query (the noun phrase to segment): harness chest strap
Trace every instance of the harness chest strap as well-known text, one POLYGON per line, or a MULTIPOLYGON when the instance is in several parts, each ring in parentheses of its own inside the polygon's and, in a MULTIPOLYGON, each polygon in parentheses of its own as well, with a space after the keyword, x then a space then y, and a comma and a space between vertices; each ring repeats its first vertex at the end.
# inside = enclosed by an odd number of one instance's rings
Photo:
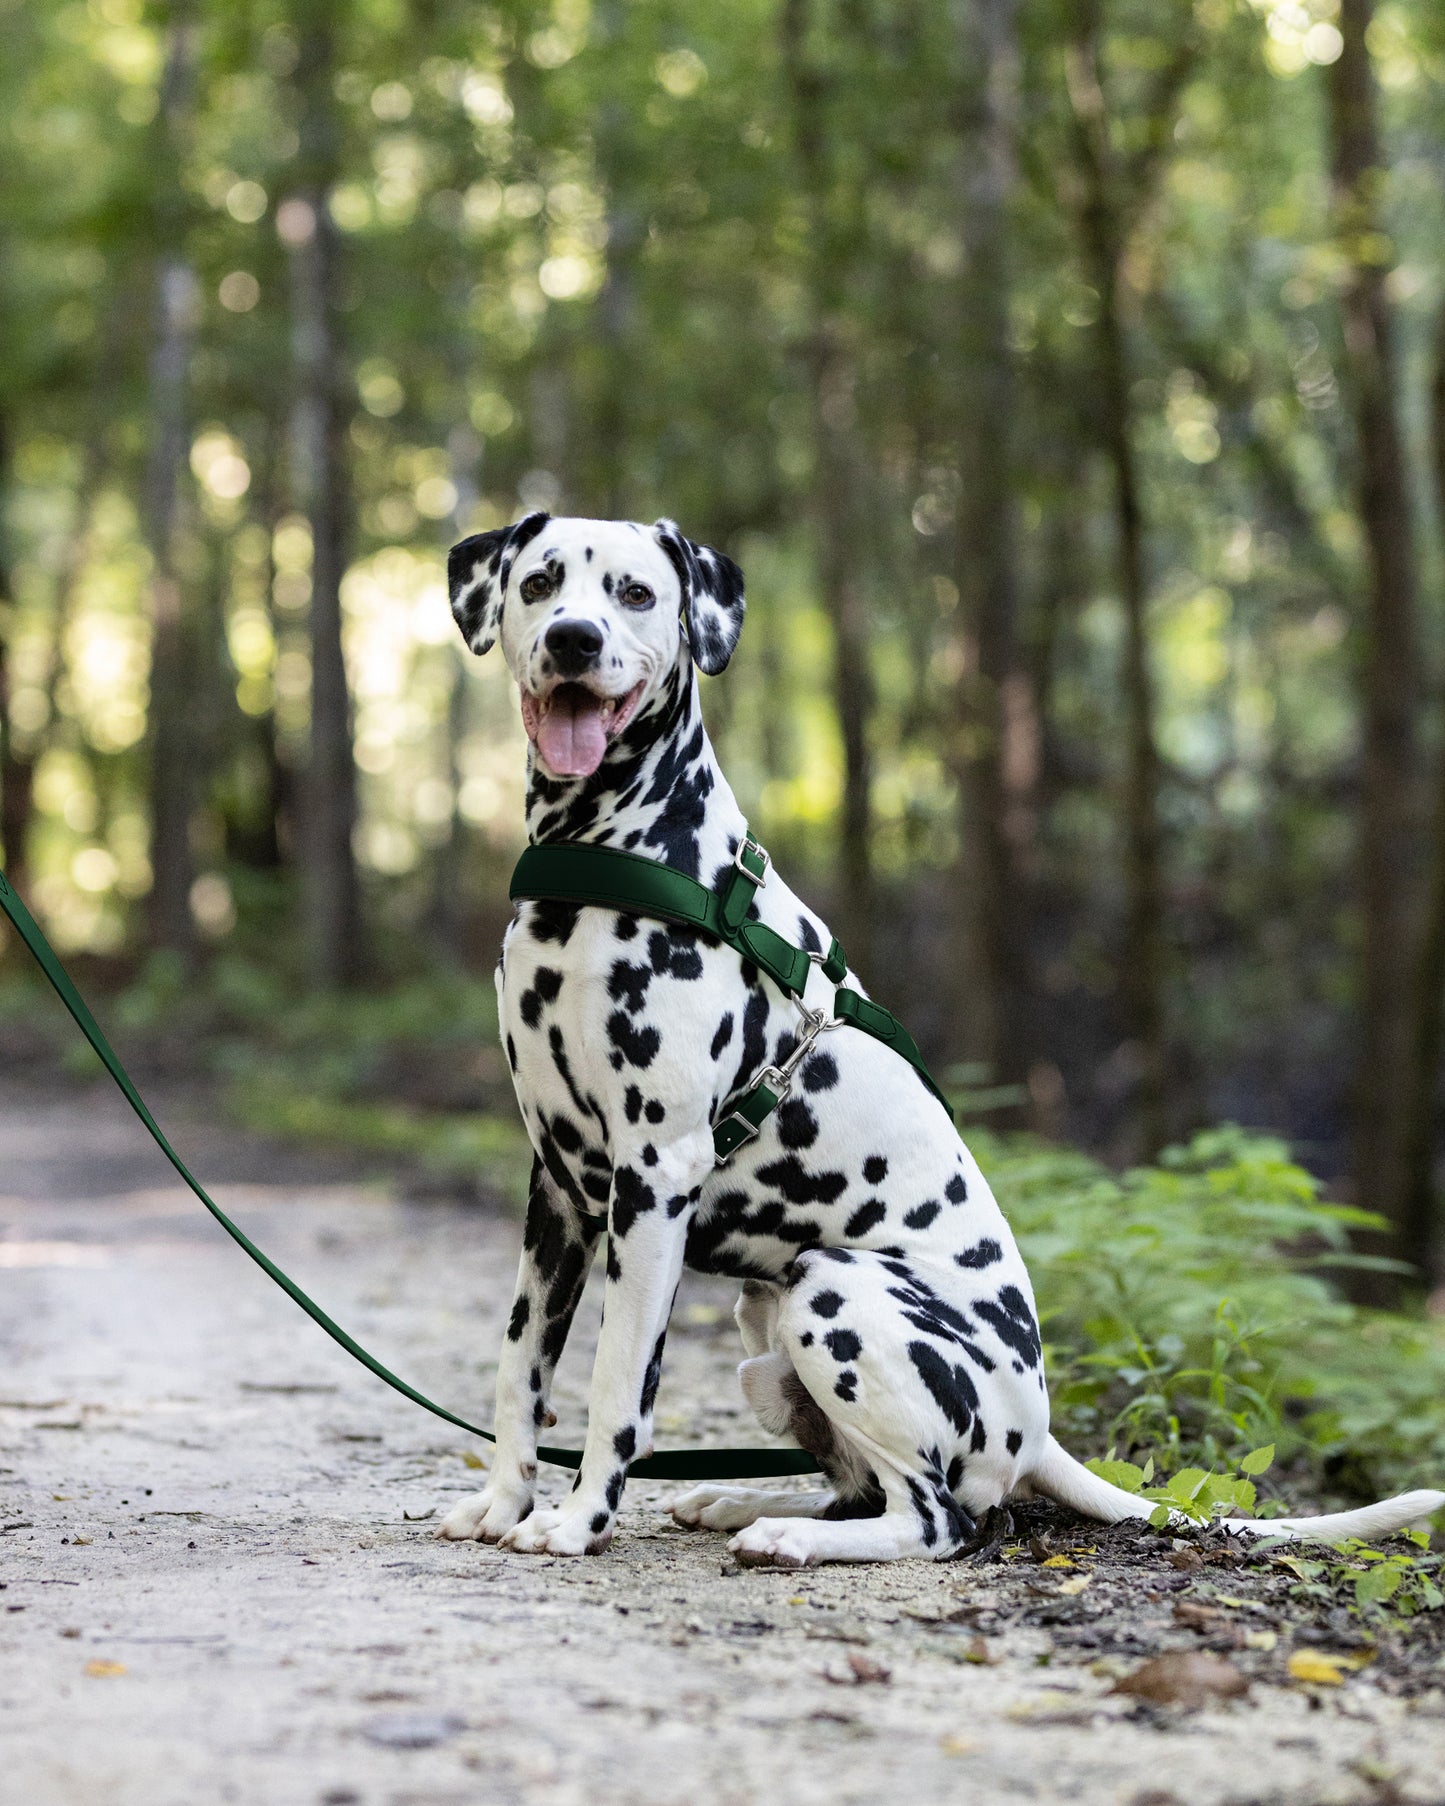
MULTIPOLYGON (((719 892, 658 861, 619 849, 575 842, 534 845, 523 851, 510 885, 511 900, 556 901, 609 908, 692 927, 725 944, 763 971, 790 999, 802 998, 810 965, 815 962, 835 988, 832 1019, 873 1036, 907 1061, 951 1116, 952 1111, 909 1033, 891 1012, 843 984, 848 965, 842 945, 835 936, 826 954, 809 953, 748 914, 757 890, 765 883, 770 862, 767 852, 745 832, 728 884, 719 892)), ((771 1067, 729 1105, 712 1132, 719 1163, 755 1137, 786 1094, 791 1076, 771 1067)), ((828 1024, 819 1019, 812 1034, 828 1024)))

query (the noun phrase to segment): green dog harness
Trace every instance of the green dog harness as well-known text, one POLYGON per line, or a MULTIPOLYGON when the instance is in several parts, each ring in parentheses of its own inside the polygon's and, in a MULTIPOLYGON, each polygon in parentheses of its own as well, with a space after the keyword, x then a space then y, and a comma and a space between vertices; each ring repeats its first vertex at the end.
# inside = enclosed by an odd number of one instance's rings
POLYGON ((718 892, 662 863, 627 851, 575 842, 531 845, 520 857, 510 885, 511 900, 554 901, 608 908, 690 927, 729 947, 768 976, 800 1010, 805 1028, 789 1058, 767 1067, 727 1104, 712 1131, 719 1166, 760 1134, 764 1124, 789 1093, 799 1067, 821 1033, 846 1024, 870 1035, 907 1060, 945 1109, 953 1113, 911 1036, 892 1013, 844 984, 848 960, 836 936, 825 954, 796 946, 752 915, 756 894, 768 881, 770 857, 746 830, 726 883, 718 892), (832 1017, 807 1008, 802 1001, 810 966, 816 964, 834 988, 832 1017))

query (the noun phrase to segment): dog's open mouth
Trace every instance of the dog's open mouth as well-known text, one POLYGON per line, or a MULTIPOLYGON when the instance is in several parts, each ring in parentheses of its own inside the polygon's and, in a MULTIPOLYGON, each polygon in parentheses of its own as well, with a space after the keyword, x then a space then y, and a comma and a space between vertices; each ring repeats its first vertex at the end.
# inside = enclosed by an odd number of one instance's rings
POLYGON ((548 768, 558 776, 580 777, 592 775, 602 762, 608 743, 621 733, 640 702, 644 685, 640 683, 623 697, 602 697, 578 682, 563 682, 542 699, 522 688, 521 704, 524 727, 548 768))

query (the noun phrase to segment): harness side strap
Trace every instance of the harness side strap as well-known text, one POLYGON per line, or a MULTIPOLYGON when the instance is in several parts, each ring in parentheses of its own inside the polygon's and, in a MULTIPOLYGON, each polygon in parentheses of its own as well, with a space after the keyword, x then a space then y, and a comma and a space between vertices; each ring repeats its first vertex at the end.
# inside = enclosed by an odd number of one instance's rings
MULTIPOLYGON (((389 1371, 321 1309, 215 1204, 171 1146, 31 914, 0 872, 0 906, 128 1102, 174 1169, 218 1224, 255 1263, 339 1346, 395 1391, 437 1417, 466 1432, 495 1443, 495 1434, 441 1407, 389 1371)), ((630 1475, 671 1479, 727 1479, 819 1472, 815 1458, 800 1450, 747 1448, 678 1450, 643 1458, 630 1464, 630 1475)), ((542 1447, 538 1458, 551 1465, 574 1469, 580 1466, 581 1450, 542 1447)))

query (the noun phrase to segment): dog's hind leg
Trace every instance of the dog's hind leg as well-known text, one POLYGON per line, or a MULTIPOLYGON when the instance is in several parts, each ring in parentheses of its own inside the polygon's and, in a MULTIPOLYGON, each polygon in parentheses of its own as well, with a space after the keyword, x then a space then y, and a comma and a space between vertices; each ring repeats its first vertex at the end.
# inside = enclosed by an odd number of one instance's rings
POLYGON ((906 1301, 914 1295, 902 1263, 859 1251, 817 1250, 799 1256, 777 1320, 778 1353, 744 1366, 759 1373, 749 1392, 774 1390, 784 1399, 795 1386, 808 1402, 794 1405, 792 1426, 801 1443, 816 1452, 846 1500, 870 1499, 871 1513, 845 1516, 837 1508, 813 1520, 762 1514, 732 1540, 731 1549, 743 1563, 801 1566, 828 1561, 868 1561, 915 1557, 946 1560, 974 1535, 975 1522, 960 1493, 978 1509, 1000 1501, 1007 1483, 991 1473, 983 1436, 973 1437, 980 1402, 968 1375, 949 1379, 957 1398, 933 1376, 935 1336, 947 1346, 952 1327, 941 1315, 936 1324, 906 1301))

